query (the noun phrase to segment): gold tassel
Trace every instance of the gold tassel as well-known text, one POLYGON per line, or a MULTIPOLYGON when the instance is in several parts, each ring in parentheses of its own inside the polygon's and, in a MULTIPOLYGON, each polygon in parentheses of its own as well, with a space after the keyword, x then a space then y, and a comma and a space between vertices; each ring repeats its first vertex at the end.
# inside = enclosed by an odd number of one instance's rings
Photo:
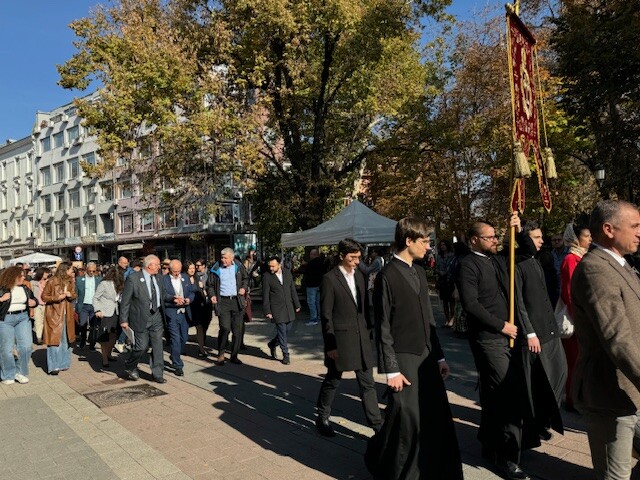
POLYGON ((513 148, 515 163, 515 178, 528 178, 531 176, 531 172, 528 160, 519 141, 515 141, 513 148))
POLYGON ((554 156, 552 150, 548 147, 543 148, 543 156, 545 163, 545 168, 547 179, 553 179, 557 178, 557 173, 554 156))

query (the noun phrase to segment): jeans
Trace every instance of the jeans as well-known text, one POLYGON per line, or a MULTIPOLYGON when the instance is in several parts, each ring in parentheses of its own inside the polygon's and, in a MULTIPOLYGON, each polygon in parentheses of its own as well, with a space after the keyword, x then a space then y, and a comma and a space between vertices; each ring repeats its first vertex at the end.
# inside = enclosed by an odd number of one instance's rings
POLYGON ((28 377, 28 364, 32 349, 31 323, 26 311, 18 314, 7 313, 3 321, 0 321, 0 375, 2 380, 14 380, 17 373, 28 377), (16 362, 14 358, 13 351, 15 345, 19 356, 16 362))
POLYGON ((59 346, 47 346, 47 369, 48 373, 57 370, 57 371, 69 369, 71 364, 71 348, 68 343, 66 317, 62 323, 62 330, 60 342, 59 346))
POLYGON ((307 301, 310 313, 310 321, 320 321, 320 287, 307 287, 306 289, 307 301))
POLYGON ((184 352, 188 338, 188 331, 189 327, 184 314, 175 314, 167 317, 167 330, 169 331, 170 349, 170 359, 174 368, 183 368, 184 364, 180 356, 184 352))
POLYGON ((289 356, 287 337, 291 330, 293 326, 293 322, 287 322, 285 323, 276 323, 276 335, 270 343, 270 345, 279 345, 281 349, 284 356, 289 356))
POLYGON ((594 469, 595 479, 600 480, 627 480, 631 477, 632 459, 632 449, 636 426, 639 418, 638 414, 618 417, 593 414, 587 414, 587 432, 594 469))

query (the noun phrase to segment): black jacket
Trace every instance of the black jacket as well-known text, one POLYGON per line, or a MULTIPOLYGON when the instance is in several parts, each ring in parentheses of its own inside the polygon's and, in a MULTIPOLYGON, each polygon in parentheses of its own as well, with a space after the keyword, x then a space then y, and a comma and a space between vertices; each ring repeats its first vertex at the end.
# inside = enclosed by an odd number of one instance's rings
POLYGON ((276 275, 269 272, 264 275, 262 283, 263 289, 263 311, 265 315, 270 314, 274 317, 270 320, 274 323, 287 323, 295 320, 295 311, 301 308, 294 282, 291 272, 287 269, 282 268, 283 283, 281 284, 276 275))
MULTIPOLYGON (((8 300, 4 302, 0 302, 0 321, 4 321, 4 319, 10 307, 11 303, 11 296, 8 300)), ((27 303, 26 308, 29 308, 28 304, 28 300, 33 300, 38 304, 37 300, 34 295, 32 291, 24 285, 18 285, 23 288, 27 297, 27 303)), ((4 295, 8 291, 11 295, 10 290, 0 290, 0 296, 4 295)))

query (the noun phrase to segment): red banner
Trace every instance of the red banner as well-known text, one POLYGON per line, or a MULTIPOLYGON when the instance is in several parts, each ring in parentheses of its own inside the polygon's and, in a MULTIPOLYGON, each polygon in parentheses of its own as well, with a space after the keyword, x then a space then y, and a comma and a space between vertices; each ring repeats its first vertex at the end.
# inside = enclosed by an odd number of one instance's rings
MULTIPOLYGON (((540 154, 536 80, 534 61, 536 40, 516 14, 509 14, 507 18, 509 45, 510 77, 512 88, 513 117, 514 125, 514 141, 519 141, 527 158, 533 153, 538 173, 538 182, 544 207, 549 212, 551 208, 551 198, 543 161, 540 154)), ((512 198, 512 205, 516 204, 524 209, 524 182, 520 182, 521 186, 514 189, 514 194, 512 198)))

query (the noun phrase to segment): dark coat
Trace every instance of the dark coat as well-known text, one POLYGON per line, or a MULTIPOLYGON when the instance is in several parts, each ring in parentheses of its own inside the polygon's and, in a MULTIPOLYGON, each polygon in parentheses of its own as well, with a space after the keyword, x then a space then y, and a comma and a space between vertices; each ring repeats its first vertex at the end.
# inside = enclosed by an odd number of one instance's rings
MULTIPOLYGON (((344 276, 337 266, 323 276, 321 287, 321 319, 325 353, 334 350, 338 350, 338 358, 335 362, 335 366, 338 371, 348 371, 370 369, 374 364, 374 359, 371 340, 371 327, 367 320, 368 313, 366 307, 365 293, 366 291, 364 277, 360 271, 356 269, 355 274, 358 302, 355 301, 344 276)), ((329 366, 334 361, 325 355, 325 365, 329 366)))
MULTIPOLYGON (((138 333, 146 330, 148 322, 153 316, 150 310, 150 305, 151 299, 146 280, 142 271, 134 272, 127 277, 122 295, 120 306, 120 324, 128 323, 130 328, 138 333)), ((156 275, 155 279, 158 285, 160 292, 160 309, 163 309, 163 280, 161 275, 156 275)))
MULTIPOLYGON (((85 292, 86 276, 82 276, 75 279, 75 283, 76 287, 77 300, 75 308, 78 312, 84 303, 85 292)), ((98 285, 102 280, 102 276, 95 276, 95 288, 96 290, 98 285)))
POLYGON ((295 312, 301 308, 294 282, 292 274, 288 269, 282 268, 283 283, 281 284, 276 275, 269 272, 264 275, 263 280, 263 310, 265 315, 270 314, 273 316, 272 323, 287 323, 295 320, 295 312))
MULTIPOLYGON (((209 298, 217 297, 214 303, 213 301, 214 312, 217 312, 217 299, 220 295, 220 271, 221 267, 220 262, 217 262, 211 267, 208 279, 207 290, 209 298)), ((247 293, 248 291, 248 274, 242 263, 234 259, 234 264, 236 280, 236 285, 238 292, 243 287, 247 293)), ((238 294, 237 298, 239 310, 243 310, 247 305, 246 297, 238 294)))
POLYGON ((174 297, 176 294, 171 279, 171 275, 165 275, 162 277, 163 289, 163 307, 165 315, 168 319, 175 319, 177 315, 177 311, 180 307, 185 309, 185 316, 187 319, 191 319, 191 304, 195 298, 195 294, 194 289, 187 275, 183 273, 180 274, 184 298, 189 300, 190 304, 186 306, 179 306, 174 303, 174 297))

